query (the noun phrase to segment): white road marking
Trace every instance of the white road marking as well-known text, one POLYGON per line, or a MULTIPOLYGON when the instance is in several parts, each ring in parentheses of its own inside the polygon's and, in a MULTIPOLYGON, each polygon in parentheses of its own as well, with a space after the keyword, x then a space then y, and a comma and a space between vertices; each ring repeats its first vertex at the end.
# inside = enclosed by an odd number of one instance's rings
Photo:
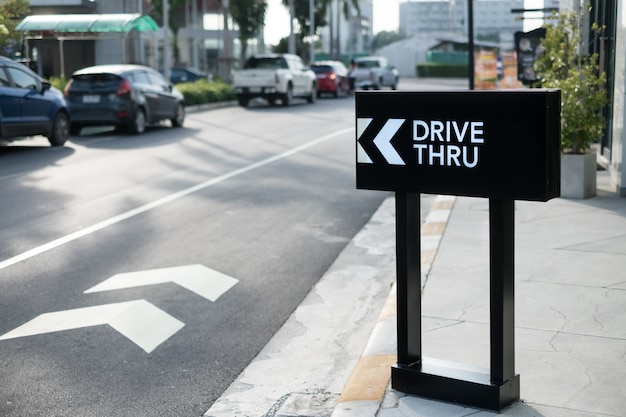
POLYGON ((29 250, 0 262, 0 270, 48 251, 78 239, 125 220, 161 206, 229 179, 256 169, 285 158, 318 144, 354 130, 354 127, 339 130, 279 154, 230 172, 207 181, 169 195, 126 212, 102 221, 85 228, 29 250))
POLYGON ((19 327, 1 336, 0 340, 17 338, 93 326, 108 324, 140 347, 145 351, 149 353, 162 343, 181 329, 185 324, 145 300, 136 300, 126 302, 75 309, 42 314, 19 327))
POLYGON ((90 293, 115 290, 148 285, 152 285, 173 282, 213 302, 236 284, 238 280, 199 264, 176 267, 148 270, 126 273, 117 274, 97 285, 85 291, 84 293, 90 293))

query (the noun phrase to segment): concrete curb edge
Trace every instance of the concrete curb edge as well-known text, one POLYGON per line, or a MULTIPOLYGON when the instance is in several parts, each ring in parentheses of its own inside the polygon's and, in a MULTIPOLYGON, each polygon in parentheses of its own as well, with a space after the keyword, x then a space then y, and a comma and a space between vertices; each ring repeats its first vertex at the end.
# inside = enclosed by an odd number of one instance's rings
MULTIPOLYGON (((396 328, 397 319, 396 314, 396 286, 394 282, 373 331, 361 356, 348 379, 333 411, 331 417, 375 417, 382 401, 391 376, 390 367, 396 363, 397 355, 396 328)), ((455 201, 457 197, 438 195, 430 208, 428 214, 420 229, 420 252, 422 277, 421 281, 422 291, 428 278, 455 201)))

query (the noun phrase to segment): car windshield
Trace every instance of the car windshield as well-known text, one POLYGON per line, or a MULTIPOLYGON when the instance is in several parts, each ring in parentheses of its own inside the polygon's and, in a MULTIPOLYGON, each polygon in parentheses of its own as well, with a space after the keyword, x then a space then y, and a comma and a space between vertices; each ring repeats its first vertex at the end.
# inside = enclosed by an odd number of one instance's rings
POLYGON ((323 73, 328 72, 333 70, 333 68, 329 65, 312 65, 311 68, 315 73, 323 73))
POLYGON ((265 57, 259 58, 251 57, 246 63, 244 67, 246 69, 284 69, 288 68, 286 62, 283 58, 279 57, 265 57))
POLYGON ((380 67, 380 65, 378 61, 374 60, 364 60, 362 61, 357 61, 356 64, 358 68, 373 68, 380 67))
POLYGON ((117 88, 118 84, 121 82, 121 78, 117 75, 105 73, 99 74, 87 74, 77 75, 73 77, 72 86, 73 89, 108 88, 117 88))

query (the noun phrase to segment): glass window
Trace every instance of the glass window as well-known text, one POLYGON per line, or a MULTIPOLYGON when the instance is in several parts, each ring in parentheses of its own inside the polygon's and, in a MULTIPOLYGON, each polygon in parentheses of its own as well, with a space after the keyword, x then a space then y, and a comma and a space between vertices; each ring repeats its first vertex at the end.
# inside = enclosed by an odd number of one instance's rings
POLYGON ((150 84, 150 81, 146 72, 144 71, 137 71, 132 73, 130 77, 131 79, 134 83, 143 84, 150 84))
POLYGON ((15 86, 20 88, 37 89, 38 87, 38 82, 33 76, 18 68, 8 67, 7 69, 11 76, 15 84, 15 86))
POLYGON ((10 86, 10 83, 7 75, 5 72, 4 67, 1 67, 0 65, 0 86, 10 86))

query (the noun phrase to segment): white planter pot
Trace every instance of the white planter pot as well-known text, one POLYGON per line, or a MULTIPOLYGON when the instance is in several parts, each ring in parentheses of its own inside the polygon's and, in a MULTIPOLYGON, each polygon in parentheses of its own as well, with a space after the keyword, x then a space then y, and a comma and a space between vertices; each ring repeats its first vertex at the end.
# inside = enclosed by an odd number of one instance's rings
POLYGON ((596 180, 597 170, 596 153, 592 152, 580 155, 568 154, 561 154, 561 197, 567 198, 580 199, 588 198, 596 195, 596 180))

